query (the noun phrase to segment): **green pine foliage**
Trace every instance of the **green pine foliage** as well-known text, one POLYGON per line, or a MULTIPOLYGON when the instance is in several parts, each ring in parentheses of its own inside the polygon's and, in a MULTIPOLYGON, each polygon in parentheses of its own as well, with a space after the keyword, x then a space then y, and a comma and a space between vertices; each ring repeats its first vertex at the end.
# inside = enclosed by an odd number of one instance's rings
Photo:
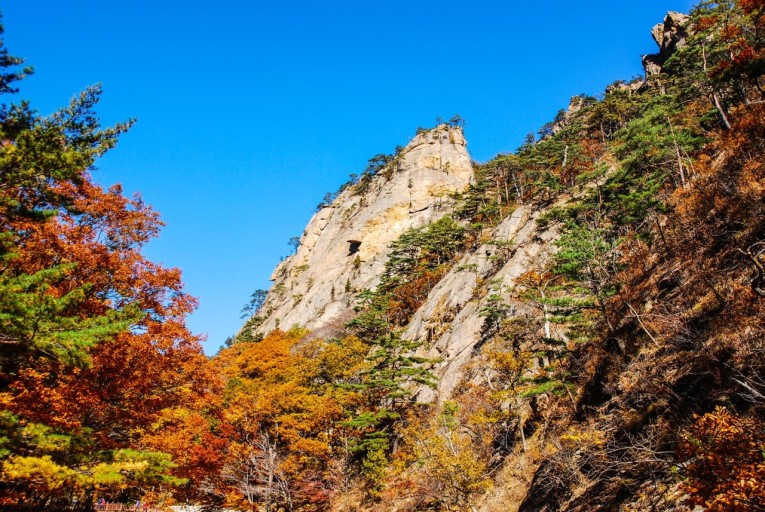
POLYGON ((423 228, 409 230, 391 245, 392 250, 377 290, 365 290, 359 294, 356 317, 347 325, 350 331, 370 347, 365 368, 360 375, 357 383, 343 386, 363 391, 366 407, 357 413, 345 424, 359 433, 351 448, 362 460, 362 472, 370 483, 370 491, 374 496, 379 490, 381 478, 380 470, 387 461, 386 456, 396 435, 396 426, 409 406, 416 386, 434 386, 437 381, 428 368, 436 361, 416 354, 423 342, 402 339, 398 333, 398 324, 391 317, 394 306, 405 294, 412 293, 411 286, 420 283, 427 291, 438 281, 425 278, 453 265, 456 257, 464 248, 467 230, 450 217, 445 217, 423 228))
MULTIPOLYGON (((0 341, 6 346, 0 358, 0 368, 11 369, 31 353, 46 356, 68 365, 89 365, 87 349, 136 323, 144 314, 128 304, 110 309, 105 315, 84 317, 71 313, 91 294, 88 285, 70 291, 61 297, 48 293, 51 286, 65 281, 75 265, 71 263, 52 262, 49 267, 31 274, 14 271, 19 249, 28 243, 26 231, 13 227, 18 222, 43 223, 61 211, 75 216, 83 215, 58 192, 62 187, 79 185, 82 179, 82 170, 92 168, 94 161, 115 145, 118 137, 128 129, 132 122, 118 124, 110 128, 101 128, 92 110, 100 97, 100 87, 90 87, 71 100, 68 106, 47 117, 41 117, 24 101, 0 106, 0 138, 3 142, 0 152, 0 341)), ((0 95, 17 92, 11 84, 31 73, 31 68, 18 69, 24 60, 9 55, 7 49, 0 45, 0 95)), ((103 234, 111 248, 120 249, 122 242, 119 233, 108 232, 103 234)), ((147 227, 146 239, 156 234, 156 227, 147 227)), ((99 219, 84 219, 99 229, 99 219)), ((116 294, 111 299, 116 304, 121 304, 116 294)))
POLYGON ((377 292, 384 294, 391 291, 402 284, 410 282, 414 280, 425 272, 434 270, 443 265, 451 264, 458 253, 463 249, 466 236, 466 230, 448 215, 423 228, 411 229, 391 244, 391 252, 377 292))
POLYGON ((55 266, 32 274, 10 275, 0 275, 0 339, 7 344, 12 344, 13 349, 7 350, 3 353, 4 365, 10 368, 14 353, 27 352, 39 353, 68 365, 86 366, 91 362, 87 350, 97 343, 113 338, 116 334, 122 332, 139 320, 143 313, 133 307, 127 307, 121 310, 110 310, 106 315, 86 318, 68 314, 76 305, 82 302, 88 290, 87 286, 73 290, 59 298, 47 292, 53 283, 67 278, 67 272, 72 269, 72 264, 55 266))

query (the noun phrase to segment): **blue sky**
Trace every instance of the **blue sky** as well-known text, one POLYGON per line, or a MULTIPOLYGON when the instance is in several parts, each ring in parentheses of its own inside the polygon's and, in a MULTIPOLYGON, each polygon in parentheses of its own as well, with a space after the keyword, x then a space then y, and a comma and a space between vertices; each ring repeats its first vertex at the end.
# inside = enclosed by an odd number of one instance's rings
POLYGON ((612 81, 641 74, 640 55, 656 51, 649 31, 668 10, 688 11, 693 2, 676 0, 548 2, 458 1, 383 2, 231 1, 10 0, 2 5, 6 45, 12 54, 26 58, 37 72, 21 84, 21 95, 42 113, 50 113, 87 85, 103 83, 104 95, 98 111, 105 124, 136 117, 139 122, 98 165, 97 180, 105 185, 121 182, 127 193, 140 192, 168 224, 160 236, 145 249, 151 260, 182 269, 187 291, 200 299, 200 309, 188 320, 193 332, 209 335, 204 349, 211 354, 242 324, 238 313, 254 289, 270 287, 268 277, 280 257, 289 253, 288 238, 300 235, 320 199, 365 166, 367 158, 408 143, 418 126, 433 126, 435 118, 460 114, 467 122, 466 132, 472 157, 480 162, 519 146, 524 136, 545 124, 578 93, 598 94, 612 81))

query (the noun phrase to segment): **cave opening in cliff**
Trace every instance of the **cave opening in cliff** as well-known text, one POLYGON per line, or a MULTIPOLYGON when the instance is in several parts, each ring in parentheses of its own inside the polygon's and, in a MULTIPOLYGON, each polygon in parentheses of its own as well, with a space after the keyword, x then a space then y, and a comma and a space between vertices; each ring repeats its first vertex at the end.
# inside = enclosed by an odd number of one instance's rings
POLYGON ((349 246, 349 251, 348 255, 350 256, 355 254, 358 253, 362 242, 357 240, 348 240, 349 246))

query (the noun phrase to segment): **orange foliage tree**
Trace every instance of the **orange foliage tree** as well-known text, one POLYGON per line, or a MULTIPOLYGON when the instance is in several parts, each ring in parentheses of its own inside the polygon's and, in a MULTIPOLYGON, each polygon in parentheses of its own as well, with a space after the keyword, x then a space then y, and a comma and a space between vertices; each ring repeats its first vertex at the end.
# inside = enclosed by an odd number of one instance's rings
POLYGON ((220 497, 231 506, 270 510, 283 508, 321 509, 336 490, 342 490, 349 477, 350 452, 349 445, 350 430, 343 423, 349 419, 346 411, 359 401, 357 393, 344 386, 353 379, 363 364, 367 346, 354 337, 331 341, 316 340, 304 341, 305 332, 294 328, 288 332, 274 331, 259 342, 240 342, 221 352, 214 360, 227 382, 223 397, 224 413, 224 427, 230 442, 221 473, 214 486, 220 497))
MULTIPOLYGON (((25 101, 0 108, 0 504, 7 510, 87 510, 97 495, 113 499, 136 499, 148 492, 176 487, 200 475, 186 466, 195 450, 158 442, 154 431, 163 425, 162 419, 177 415, 201 402, 209 402, 216 392, 217 380, 207 368, 198 340, 185 326, 185 316, 195 308, 195 300, 183 292, 179 271, 154 264, 141 255, 141 249, 162 227, 158 215, 137 196, 126 198, 118 185, 106 190, 94 183, 89 173, 96 159, 113 146, 130 123, 102 129, 94 112, 101 90, 90 87, 64 108, 47 117, 38 116, 25 101)), ((3 51, 0 94, 16 92, 8 85, 26 73, 12 70, 22 62, 3 51)), ((211 416, 197 417, 196 449, 215 435, 211 416)), ((204 454, 213 468, 218 457, 211 451, 204 454)))

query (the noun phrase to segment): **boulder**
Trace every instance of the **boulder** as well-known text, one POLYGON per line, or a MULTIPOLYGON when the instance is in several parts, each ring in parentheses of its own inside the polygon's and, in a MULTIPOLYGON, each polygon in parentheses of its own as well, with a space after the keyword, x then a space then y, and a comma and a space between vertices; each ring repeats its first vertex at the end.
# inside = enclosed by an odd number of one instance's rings
POLYGON ((660 73, 664 64, 672 55, 676 50, 683 47, 688 36, 689 32, 688 22, 690 16, 677 12, 670 12, 667 13, 663 22, 654 26, 651 32, 653 38, 659 48, 659 52, 655 54, 644 55, 642 59, 646 77, 660 73))

